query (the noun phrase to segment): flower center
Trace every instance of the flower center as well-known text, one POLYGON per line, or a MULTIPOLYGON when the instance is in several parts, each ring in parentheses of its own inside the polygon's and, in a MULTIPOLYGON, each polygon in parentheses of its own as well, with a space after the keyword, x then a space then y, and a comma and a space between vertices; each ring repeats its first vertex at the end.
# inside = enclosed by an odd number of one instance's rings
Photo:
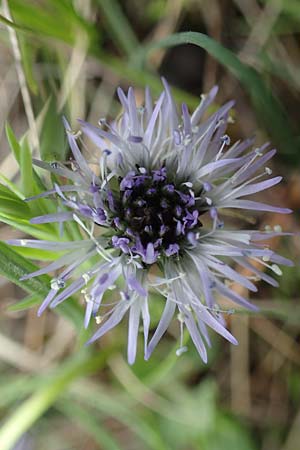
POLYGON ((178 255, 181 245, 194 238, 196 229, 200 227, 199 216, 202 212, 197 208, 202 202, 197 199, 191 183, 182 183, 179 187, 169 180, 165 166, 157 170, 148 171, 140 166, 136 171, 129 172, 120 182, 120 194, 113 194, 112 202, 114 211, 112 222, 115 228, 116 232, 112 239, 113 246, 120 249, 124 253, 140 256, 145 264, 153 264, 162 255, 169 256, 178 255))

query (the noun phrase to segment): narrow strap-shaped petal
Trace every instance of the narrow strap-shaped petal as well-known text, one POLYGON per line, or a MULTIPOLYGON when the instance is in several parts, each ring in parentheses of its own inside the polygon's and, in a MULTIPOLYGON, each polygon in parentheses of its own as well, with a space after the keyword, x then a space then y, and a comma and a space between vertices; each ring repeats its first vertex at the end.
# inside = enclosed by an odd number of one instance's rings
POLYGON ((211 267, 216 270, 221 274, 226 277, 240 284, 250 290, 254 292, 257 292, 257 288, 252 282, 242 275, 223 262, 217 263, 211 260, 211 259, 206 261, 209 267, 211 267))
POLYGON ((41 240, 21 239, 11 239, 6 241, 7 244, 15 246, 21 246, 31 248, 36 248, 44 250, 62 251, 69 250, 74 250, 78 248, 86 247, 91 245, 91 240, 86 240, 70 242, 45 241, 41 240))
POLYGON ((127 98, 122 88, 120 87, 118 87, 117 90, 117 94, 119 98, 121 104, 122 104, 124 111, 128 113, 128 103, 127 98))
POLYGON ((133 88, 129 86, 128 95, 128 110, 130 121, 131 133, 135 136, 139 136, 141 131, 139 122, 138 117, 136 102, 133 88))
POLYGON ((63 116, 63 120, 64 126, 66 131, 69 144, 71 148, 71 150, 75 159, 78 164, 79 168, 84 174, 84 175, 89 177, 90 180, 93 180, 95 176, 94 172, 91 170, 81 152, 77 144, 77 141, 75 136, 71 130, 70 126, 66 118, 64 117, 63 116))
POLYGON ((132 365, 135 361, 137 348, 137 342, 139 325, 141 308, 140 309, 140 304, 138 299, 133 301, 130 307, 129 313, 128 330, 128 344, 127 353, 128 363, 132 365))
POLYGON ((123 301, 125 302, 120 302, 114 310, 111 315, 106 321, 97 331, 87 342, 86 345, 88 345, 100 338, 107 332, 116 326, 123 318, 126 312, 130 306, 130 302, 127 302, 123 301))
POLYGON ((212 316, 208 311, 203 308, 202 310, 198 310, 198 308, 194 310, 199 320, 203 320, 203 322, 207 324, 209 327, 213 329, 227 340, 232 343, 232 344, 237 345, 238 343, 234 336, 222 325, 221 325, 219 321, 212 316))
POLYGON ((248 269, 253 273, 258 276, 258 277, 274 287, 278 287, 280 285, 279 284, 275 279, 268 275, 264 272, 258 269, 249 262, 244 259, 240 258, 233 258, 233 260, 237 262, 240 265, 248 269))
MULTIPOLYGON (((23 200, 27 202, 32 201, 41 198, 47 197, 54 194, 57 194, 57 189, 55 188, 48 191, 46 191, 31 197, 27 197, 27 198, 23 200)), ((78 192, 86 190, 83 187, 74 185, 66 185, 64 186, 60 186, 61 193, 62 192, 78 192)))
POLYGON ((83 132, 98 146, 103 149, 107 148, 107 144, 103 146, 103 142, 106 142, 103 140, 107 139, 114 144, 119 147, 122 148, 123 142, 118 136, 110 132, 105 131, 88 123, 81 120, 78 121, 81 125, 83 132))
POLYGON ((146 112, 145 120, 146 118, 146 123, 148 123, 152 115, 153 111, 153 102, 150 90, 151 89, 147 86, 146 85, 145 92, 145 114, 146 112))
POLYGON ((216 281, 216 288, 221 294, 222 295, 228 298, 237 304, 248 309, 249 310, 253 311, 257 311, 260 309, 254 305, 234 291, 226 286, 226 285, 217 280, 216 281))
POLYGON ((233 197, 240 197, 254 194, 258 192, 260 192, 274 186, 275 185, 281 182, 282 178, 283 177, 279 176, 257 183, 248 185, 243 187, 243 186, 233 190, 232 192, 228 194, 228 196, 233 197))
POLYGON ((241 183, 245 181, 251 177, 259 168, 263 167, 265 163, 271 159, 276 153, 276 149, 272 149, 264 155, 260 156, 258 156, 256 160, 237 176, 235 181, 238 183, 241 183))
POLYGON ((34 159, 32 160, 34 165, 60 176, 65 177, 71 180, 75 183, 82 183, 83 181, 82 177, 79 174, 79 172, 74 172, 66 167, 62 167, 58 164, 60 163, 50 164, 40 160, 34 159))
POLYGON ((243 209, 260 211, 273 212, 283 214, 287 214, 292 213, 292 210, 288 208, 277 207, 271 205, 258 202, 249 200, 228 200, 230 201, 225 201, 222 205, 223 208, 236 208, 243 209))
POLYGON ((162 81, 164 86, 168 102, 169 108, 169 116, 171 132, 172 134, 174 130, 178 128, 178 118, 175 103, 172 96, 170 88, 168 83, 164 77, 162 77, 162 81))
POLYGON ((216 96, 218 92, 218 86, 214 86, 208 93, 208 94, 202 96, 202 100, 199 105, 195 110, 191 118, 192 126, 193 126, 197 125, 203 114, 210 104, 212 103, 216 96))
MULTIPOLYGON (((200 258, 196 258, 190 253, 191 258, 192 258, 197 270, 201 280, 201 290, 203 290, 203 292, 206 302, 209 307, 213 307, 214 303, 215 305, 215 300, 212 294, 211 286, 212 282, 210 277, 209 276, 209 272, 206 268, 205 264, 201 262, 200 258)), ((199 286, 199 291, 200 289, 200 284, 199 286)))
POLYGON ((86 303, 85 315, 84 320, 84 328, 87 329, 90 322, 91 317, 92 315, 93 305, 93 301, 91 300, 87 300, 86 303))
POLYGON ((165 97, 165 93, 163 92, 160 96, 156 104, 150 119, 147 126, 144 136, 144 142, 147 147, 150 148, 151 143, 153 134, 158 116, 160 111, 161 111, 161 106, 163 102, 165 97))
POLYGON ((206 325, 201 321, 197 319, 197 323, 199 330, 205 341, 208 346, 211 347, 211 342, 206 325))
POLYGON ((185 134, 186 135, 192 135, 192 127, 191 120, 188 109, 188 108, 185 102, 184 104, 183 102, 182 107, 183 126, 185 134))
POLYGON ((57 290, 53 289, 51 289, 46 297, 40 306, 37 313, 38 316, 41 316, 44 311, 48 306, 56 295, 57 294, 57 290))
POLYGON ((130 289, 135 291, 140 295, 143 297, 147 297, 147 292, 138 279, 133 275, 131 275, 126 278, 126 281, 129 288, 130 289))
POLYGON ((170 296, 169 295, 166 301, 165 307, 158 325, 152 338, 151 339, 146 351, 145 358, 147 360, 149 359, 154 349, 169 326, 171 322, 174 315, 176 309, 176 305, 175 301, 171 300, 170 296))
POLYGON ((187 312, 180 308, 180 309, 184 316, 184 321, 191 337, 194 344, 200 356, 204 363, 207 363, 207 352, 201 336, 199 332, 194 319, 191 313, 187 312))
POLYGON ((224 159, 220 160, 213 162, 207 164, 202 167, 197 172, 197 177, 200 178, 214 171, 215 170, 225 166, 229 166, 237 161, 236 159, 224 159))
POLYGON ((51 214, 47 214, 42 216, 38 216, 31 219, 30 222, 32 224, 41 224, 46 223, 61 222, 68 221, 73 219, 73 212, 60 212, 51 214))
MULTIPOLYGON (((26 275, 25 275, 19 279, 21 280, 27 280, 31 278, 51 272, 56 270, 64 266, 81 257, 82 253, 82 250, 77 250, 77 251, 66 254, 54 261, 48 265, 36 271, 26 275)), ((85 249, 83 253, 86 253, 85 249)))
POLYGON ((148 339, 150 324, 150 316, 148 302, 148 298, 146 298, 142 297, 141 299, 140 297, 141 308, 141 312, 143 323, 144 343, 144 358, 146 355, 148 343, 148 339))
POLYGON ((103 274, 98 280, 96 285, 92 292, 95 298, 93 306, 93 314, 95 315, 97 312, 100 306, 103 296, 105 292, 109 287, 113 285, 120 275, 121 273, 121 268, 118 264, 117 266, 113 268, 108 272, 103 274))
POLYGON ((84 286, 86 285, 86 280, 82 277, 79 278, 72 283, 57 296, 50 306, 51 308, 55 308, 56 306, 64 301, 79 290, 84 286))

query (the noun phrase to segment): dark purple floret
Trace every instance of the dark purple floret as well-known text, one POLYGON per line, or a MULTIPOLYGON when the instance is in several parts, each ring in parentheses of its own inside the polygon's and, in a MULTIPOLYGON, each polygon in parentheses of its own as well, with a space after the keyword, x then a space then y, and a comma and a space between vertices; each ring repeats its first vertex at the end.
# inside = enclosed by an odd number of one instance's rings
POLYGON ((204 202, 198 199, 201 193, 195 192, 188 186, 184 184, 176 185, 168 175, 165 167, 150 171, 138 166, 136 171, 130 171, 124 178, 119 180, 120 192, 114 194, 109 190, 107 199, 112 213, 112 221, 117 233, 112 239, 112 245, 124 253, 141 256, 144 263, 151 264, 156 261, 159 256, 178 256, 182 245, 189 242, 186 234, 202 226, 198 218, 203 211, 199 211, 204 202))

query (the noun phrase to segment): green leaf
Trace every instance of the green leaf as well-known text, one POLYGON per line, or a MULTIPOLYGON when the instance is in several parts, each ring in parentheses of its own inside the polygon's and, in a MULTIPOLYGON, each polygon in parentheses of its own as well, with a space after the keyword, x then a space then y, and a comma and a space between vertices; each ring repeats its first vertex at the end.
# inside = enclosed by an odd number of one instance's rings
POLYGON ((22 200, 13 192, 4 185, 0 184, 0 214, 6 214, 17 217, 23 216, 25 218, 30 218, 30 211, 28 205, 22 200))
POLYGON ((113 35, 117 47, 120 48, 129 56, 134 52, 139 45, 139 41, 136 37, 132 27, 127 18, 123 12, 117 0, 97 0, 100 9, 106 20, 105 25, 109 34, 113 35))
POLYGON ((52 261, 56 259, 64 254, 64 252, 57 252, 39 249, 33 248, 24 247, 16 246, 12 246, 15 251, 19 254, 24 257, 32 260, 45 261, 52 261))
POLYGON ((31 295, 26 297, 22 300, 12 305, 8 306, 7 310, 10 311, 14 312, 19 311, 26 310, 30 308, 39 304, 41 300, 41 296, 39 295, 33 294, 31 295))
POLYGON ((98 384, 97 385, 78 382, 70 392, 66 394, 67 399, 70 395, 73 401, 74 400, 93 408, 107 416, 112 416, 125 425, 133 432, 146 444, 147 448, 154 450, 170 450, 170 448, 162 437, 157 427, 152 426, 151 421, 147 421, 141 414, 131 407, 132 403, 129 401, 126 402, 122 395, 122 401, 120 401, 121 397, 119 392, 107 392, 106 388, 98 384))
POLYGON ((69 1, 68 6, 62 2, 55 1, 38 3, 36 2, 26 2, 26 4, 21 0, 10 0, 10 8, 13 18, 17 23, 18 28, 29 30, 36 33, 39 37, 44 36, 55 38, 72 45, 75 43, 77 34, 80 29, 88 34, 91 40, 94 40, 94 31, 90 24, 89 24, 79 17, 69 1))
POLYGON ((56 161, 65 161, 67 156, 68 148, 66 144, 65 132, 62 121, 62 113, 58 114, 56 104, 54 97, 49 98, 49 104, 42 125, 40 137, 41 145, 41 156, 42 160, 51 162, 56 161))
POLYGON ((0 433, 0 446, 1 450, 11 450, 19 439, 55 402, 60 395, 70 386, 72 382, 82 376, 92 373, 100 368, 104 363, 106 358, 106 354, 102 352, 90 356, 85 349, 84 349, 56 372, 51 378, 45 376, 45 382, 43 386, 38 388, 29 399, 25 400, 12 414, 2 426, 0 433))
POLYGON ((23 194, 18 188, 15 183, 14 183, 3 175, 3 174, 0 173, 0 183, 7 187, 10 191, 14 193, 19 199, 24 200, 25 196, 23 194))
POLYGON ((26 234, 29 234, 38 239, 45 240, 57 240, 57 234, 48 228, 36 225, 31 224, 25 219, 21 219, 14 214, 10 214, 2 212, 0 212, 0 221, 4 223, 22 231, 26 234))
POLYGON ((20 145, 12 129, 8 123, 6 123, 5 127, 7 139, 11 150, 13 153, 17 162, 20 163, 21 146, 20 145))
POLYGON ((254 444, 252 440, 247 432, 237 421, 225 416, 225 414, 219 413, 218 417, 216 421, 215 428, 217 432, 214 431, 206 436, 205 439, 201 440, 201 450, 220 450, 218 449, 227 450, 257 450, 257 448, 254 444))
POLYGON ((32 164, 31 150, 30 150, 27 139, 24 139, 21 145, 20 162, 22 190, 27 198, 35 193, 34 186, 32 164))
POLYGON ((78 424, 78 426, 88 433, 94 438, 95 442, 99 444, 103 450, 120 450, 120 446, 116 442, 111 433, 109 433, 101 423, 99 419, 95 417, 94 413, 88 411, 70 399, 64 399, 63 401, 59 402, 56 406, 62 413, 78 424))
POLYGON ((193 44, 199 46, 205 50, 232 73, 243 85, 250 96, 258 117, 276 143, 280 146, 280 150, 284 153, 284 157, 292 162, 295 149, 298 145, 291 129, 289 121, 285 110, 277 98, 273 95, 272 88, 265 83, 262 77, 256 70, 240 61, 240 60, 234 53, 217 42, 213 39, 201 33, 193 32, 185 32, 174 34, 157 42, 152 43, 137 50, 137 52, 132 62, 137 68, 143 65, 148 54, 155 49, 172 47, 184 44, 193 44))
MULTIPOLYGON (((0 241, 0 274, 19 286, 30 294, 39 295, 41 300, 48 294, 50 287, 50 277, 47 275, 37 277, 24 281, 20 281, 20 278, 38 269, 38 267, 31 262, 20 255, 16 252, 8 245, 0 241)), ((83 320, 82 315, 82 308, 74 299, 70 298, 54 310, 63 314, 67 319, 72 321, 76 327, 76 328, 81 329, 83 320)))
POLYGON ((30 293, 39 294, 43 296, 47 295, 50 285, 48 276, 37 277, 24 281, 20 281, 21 277, 38 269, 33 263, 32 263, 17 253, 8 245, 0 241, 0 273, 13 282, 21 287, 25 290, 30 293))
POLYGON ((30 45, 26 39, 23 34, 19 33, 18 37, 21 56, 21 60, 26 80, 28 86, 33 95, 38 95, 38 86, 37 82, 35 78, 33 69, 35 65, 36 57, 36 49, 34 45, 30 45))

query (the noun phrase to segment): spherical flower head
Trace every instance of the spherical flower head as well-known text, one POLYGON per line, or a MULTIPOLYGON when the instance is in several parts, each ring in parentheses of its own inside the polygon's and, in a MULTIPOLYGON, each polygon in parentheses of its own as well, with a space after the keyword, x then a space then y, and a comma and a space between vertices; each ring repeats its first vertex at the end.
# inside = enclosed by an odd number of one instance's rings
POLYGON ((65 118, 64 122, 73 157, 72 168, 57 162, 50 164, 35 160, 36 165, 71 181, 65 185, 55 184, 52 190, 27 200, 55 194, 60 204, 58 213, 33 218, 31 222, 37 224, 55 222, 76 221, 84 236, 82 240, 58 243, 33 240, 9 241, 15 245, 64 251, 64 255, 46 267, 28 275, 24 279, 59 270, 59 275, 52 279, 49 292, 39 310, 39 315, 49 306, 53 308, 79 291, 84 298, 86 306, 84 323, 87 328, 92 316, 100 326, 89 342, 93 342, 118 324, 128 311, 128 361, 132 364, 136 358, 138 329, 142 320, 144 335, 144 357, 148 359, 175 315, 180 323, 181 343, 177 355, 186 350, 182 342, 183 327, 186 327, 203 361, 207 361, 207 346, 211 345, 207 326, 234 344, 238 343, 226 328, 226 324, 216 299, 220 295, 237 304, 252 310, 256 309, 250 302, 229 287, 231 282, 237 283, 252 291, 258 290, 251 277, 247 277, 232 267, 232 263, 246 268, 257 278, 277 287, 277 281, 263 271, 266 266, 277 275, 281 273, 278 264, 291 265, 290 261, 276 254, 259 241, 284 233, 277 231, 269 233, 246 230, 232 230, 225 228, 222 213, 226 208, 287 213, 291 211, 251 200, 247 197, 276 185, 282 177, 270 177, 271 171, 266 165, 275 153, 264 145, 260 148, 252 149, 253 140, 239 141, 232 145, 226 131, 233 102, 228 102, 209 117, 207 110, 217 94, 216 86, 202 98, 200 104, 191 115, 185 103, 178 112, 167 82, 163 79, 164 89, 155 105, 147 88, 145 92, 145 106, 137 107, 133 89, 129 88, 127 96, 120 88, 118 94, 123 110, 120 118, 112 123, 101 120, 98 127, 80 120, 81 131, 97 146, 92 161, 86 161, 79 148, 81 133, 74 134, 65 118), (157 327, 149 342, 151 291, 160 292, 164 302, 164 309, 157 327), (104 296, 109 289, 115 299, 113 303, 104 296))

